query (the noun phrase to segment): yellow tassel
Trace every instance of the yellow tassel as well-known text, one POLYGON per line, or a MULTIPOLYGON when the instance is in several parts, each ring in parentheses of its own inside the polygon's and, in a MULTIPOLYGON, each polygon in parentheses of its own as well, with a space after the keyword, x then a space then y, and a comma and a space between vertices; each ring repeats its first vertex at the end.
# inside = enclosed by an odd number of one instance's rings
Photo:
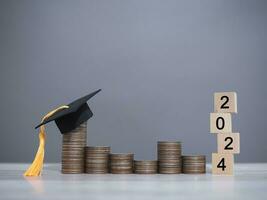
MULTIPOLYGON (((39 176, 41 173, 43 166, 44 157, 45 151, 45 140, 46 136, 45 131, 45 125, 43 125, 40 127, 39 138, 39 145, 38 150, 36 154, 35 158, 30 167, 25 171, 24 176, 39 176)), ((68 106, 61 106, 53 110, 47 114, 43 117, 42 122, 53 115, 60 110, 65 109, 70 107, 68 106)))

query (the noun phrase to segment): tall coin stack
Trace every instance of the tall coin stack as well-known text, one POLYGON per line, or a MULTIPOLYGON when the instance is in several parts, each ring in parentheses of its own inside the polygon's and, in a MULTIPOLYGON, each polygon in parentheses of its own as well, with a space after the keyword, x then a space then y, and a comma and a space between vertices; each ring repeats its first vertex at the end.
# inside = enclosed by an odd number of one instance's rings
POLYGON ((166 174, 176 174, 181 173, 181 162, 182 164, 181 155, 181 142, 177 141, 172 142, 166 141, 159 141, 157 145, 158 155, 159 173, 166 174))
POLYGON ((206 171, 206 159, 204 155, 190 155, 186 156, 182 156, 182 169, 183 173, 188 174, 194 174, 205 173, 206 171))
POLYGON ((110 172, 114 174, 128 174, 133 173, 133 164, 134 154, 129 153, 127 154, 110 154, 110 172))
POLYGON ((84 148, 86 145, 87 135, 86 137, 87 129, 87 122, 85 122, 81 124, 76 128, 70 132, 66 134, 63 134, 62 149, 62 173, 67 174, 71 174, 84 173, 84 148))
POLYGON ((158 162, 155 160, 141 160, 139 161, 135 160, 134 163, 134 172, 137 174, 156 174, 158 170, 158 162))
POLYGON ((86 173, 97 174, 101 174, 108 173, 109 165, 109 159, 110 147, 106 146, 89 146, 85 148, 85 171, 86 173))

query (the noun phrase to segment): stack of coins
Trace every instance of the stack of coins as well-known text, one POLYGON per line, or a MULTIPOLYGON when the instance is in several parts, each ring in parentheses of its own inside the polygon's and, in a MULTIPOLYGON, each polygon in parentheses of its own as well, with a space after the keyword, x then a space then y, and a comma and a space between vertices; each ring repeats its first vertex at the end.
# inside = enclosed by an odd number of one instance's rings
POLYGON ((108 173, 109 165, 109 159, 110 147, 106 146, 89 146, 85 148, 85 172, 88 173, 95 174, 99 174, 108 173))
POLYGON ((70 132, 65 134, 63 134, 62 151, 62 167, 61 172, 67 174, 71 174, 84 173, 84 148, 86 144, 87 123, 85 122, 81 124, 76 128, 70 132))
POLYGON ((166 141, 159 141, 158 144, 158 159, 159 169, 159 173, 166 174, 176 174, 181 173, 181 160, 181 142, 177 141, 172 142, 166 141))
POLYGON ((110 154, 110 172, 114 174, 128 174, 133 173, 133 163, 134 155, 130 153, 126 154, 110 154))
POLYGON ((139 161, 135 160, 134 163, 134 172, 137 174, 153 174, 157 173, 158 167, 158 162, 155 160, 145 160, 139 161))
POLYGON ((183 173, 189 174, 193 174, 204 173, 206 172, 206 159, 204 155, 190 155, 186 156, 182 156, 182 165, 183 173))

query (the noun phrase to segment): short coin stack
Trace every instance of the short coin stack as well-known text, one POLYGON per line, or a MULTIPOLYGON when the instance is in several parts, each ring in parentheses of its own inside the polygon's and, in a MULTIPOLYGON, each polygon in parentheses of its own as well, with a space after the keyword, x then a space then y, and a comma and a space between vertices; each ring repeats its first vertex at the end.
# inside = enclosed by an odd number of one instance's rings
POLYGON ((153 174, 157 173, 158 167, 158 162, 155 160, 141 160, 139 161, 135 160, 134 163, 134 172, 137 174, 153 174))
POLYGON ((106 146, 89 146, 85 148, 85 172, 88 173, 95 174, 99 174, 108 173, 109 161, 109 159, 110 147, 106 146))
POLYGON ((206 171, 206 159, 204 155, 189 155, 185 156, 182 156, 182 169, 183 173, 188 174, 194 174, 205 173, 206 171))
POLYGON ((181 173, 181 142, 177 141, 172 142, 166 141, 159 141, 157 145, 158 155, 159 173, 166 174, 176 174, 181 173))
POLYGON ((70 132, 66 134, 63 134, 62 149, 62 173, 69 174, 85 173, 84 172, 84 148, 86 145, 87 122, 85 122, 81 124, 76 128, 70 132))
POLYGON ((110 172, 114 174, 128 174, 133 173, 133 163, 134 155, 130 153, 126 153, 128 154, 110 154, 110 172))

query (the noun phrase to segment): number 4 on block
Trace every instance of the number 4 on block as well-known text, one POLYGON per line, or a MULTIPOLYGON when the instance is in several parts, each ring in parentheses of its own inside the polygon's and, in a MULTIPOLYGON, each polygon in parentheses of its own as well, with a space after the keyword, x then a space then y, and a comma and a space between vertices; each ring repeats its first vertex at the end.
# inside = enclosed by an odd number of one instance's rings
POLYGON ((233 174, 233 170, 234 160, 233 154, 228 154, 212 153, 212 172, 213 174, 224 175, 231 175, 233 174))
POLYGON ((214 93, 214 111, 217 112, 235 113, 237 113, 237 96, 235 92, 217 92, 219 93, 214 93))

